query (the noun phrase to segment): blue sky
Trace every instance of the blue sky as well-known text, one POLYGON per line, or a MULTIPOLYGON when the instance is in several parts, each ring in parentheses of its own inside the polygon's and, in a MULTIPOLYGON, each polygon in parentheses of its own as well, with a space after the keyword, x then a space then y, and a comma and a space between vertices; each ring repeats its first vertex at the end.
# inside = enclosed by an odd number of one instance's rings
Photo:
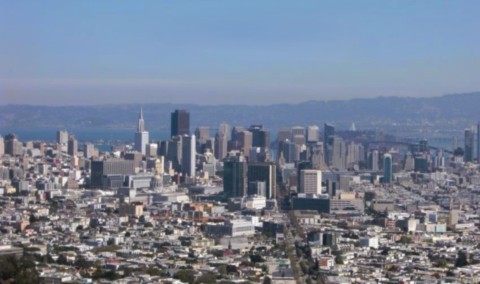
POLYGON ((351 0, 311 1, 255 0, 229 1, 225 0, 159 1, 84 0, 80 1, 20 1, 0 0, 0 103, 22 103, 55 105, 160 102, 210 104, 263 104, 385 96, 430 96, 480 90, 480 29, 480 1, 403 0, 373 1, 351 0))

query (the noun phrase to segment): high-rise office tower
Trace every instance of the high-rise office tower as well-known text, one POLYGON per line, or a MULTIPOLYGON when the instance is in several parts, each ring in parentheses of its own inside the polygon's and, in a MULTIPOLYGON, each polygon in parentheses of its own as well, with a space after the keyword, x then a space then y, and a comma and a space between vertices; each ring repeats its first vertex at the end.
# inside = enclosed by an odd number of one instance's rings
POLYGON ((326 143, 329 137, 334 136, 335 134, 335 127, 333 125, 325 123, 324 126, 324 143, 326 143))
POLYGON ((386 184, 392 183, 393 178, 392 175, 392 156, 389 154, 384 154, 384 183, 388 183, 386 184))
POLYGON ((480 165, 480 122, 478 122, 477 125, 477 163, 479 163, 480 165))
POLYGON ((117 175, 121 176, 130 175, 135 173, 135 165, 133 160, 112 159, 104 161, 92 161, 91 166, 91 188, 98 188, 104 186, 104 176, 111 175, 117 175))
POLYGON ((376 172, 379 170, 379 154, 377 150, 374 150, 369 153, 368 162, 368 168, 373 171, 376 172))
POLYGON ((250 149, 252 146, 252 139, 253 141, 252 133, 249 131, 243 131, 239 133, 238 132, 237 138, 240 147, 243 151, 244 155, 248 157, 250 149))
POLYGON ((358 162, 364 161, 364 149, 363 145, 354 143, 353 141, 350 141, 347 146, 346 164, 347 168, 351 168, 360 163, 358 162))
POLYGON ((182 138, 182 163, 181 165, 183 174, 193 178, 195 177, 196 169, 196 139, 195 135, 184 135, 182 138))
POLYGON ((224 169, 223 182, 224 192, 227 197, 244 197, 247 193, 247 165, 245 157, 240 153, 236 155, 227 157, 224 163, 224 169))
POLYGON ((324 146, 325 160, 327 164, 327 165, 331 166, 332 161, 332 157, 331 156, 333 144, 332 144, 334 140, 329 138, 335 135, 335 130, 334 126, 326 123, 324 125, 324 140, 323 138, 324 146))
POLYGON ((297 152, 297 147, 294 143, 287 139, 288 140, 283 141, 279 141, 278 146, 278 151, 282 154, 284 158, 286 163, 293 163, 299 159, 299 156, 297 152))
POLYGON ((322 190, 321 186, 322 178, 322 172, 319 170, 305 169, 307 170, 301 170, 300 173, 300 180, 299 191, 300 193, 313 194, 321 194, 321 190, 322 190))
MULTIPOLYGON (((0 156, 4 155, 5 151, 5 149, 4 138, 0 136, 0 156)), ((1 180, 1 176, 0 178, 1 180)))
POLYGON ((315 125, 311 126, 308 126, 306 132, 306 139, 307 143, 314 143, 319 141, 319 127, 315 125))
POLYGON ((171 137, 179 135, 189 135, 190 133, 190 113, 185 110, 180 110, 178 109, 171 113, 171 137))
POLYGON ((195 135, 198 143, 201 144, 205 144, 206 142, 210 137, 210 131, 209 127, 205 126, 201 126, 203 127, 198 127, 195 131, 195 135))
POLYGON ((429 148, 428 141, 429 140, 423 139, 419 141, 419 151, 423 153, 425 153, 429 152, 429 148))
POLYGON ((305 128, 302 126, 293 126, 291 129, 291 133, 293 138, 296 135, 300 135, 305 136, 305 128))
POLYGON ((287 140, 287 139, 290 140, 292 139, 292 136, 291 129, 287 128, 283 128, 279 130, 277 134, 277 141, 279 142, 287 140))
POLYGON ((146 145, 146 156, 149 157, 157 157, 158 151, 158 144, 156 143, 150 143, 146 145))
POLYGON ((158 142, 158 155, 166 157, 168 152, 168 140, 163 140, 158 142))
POLYGON ((266 148, 270 148, 270 131, 265 129, 262 129, 259 134, 259 147, 266 148))
POLYGON ((301 171, 304 170, 309 170, 313 169, 313 166, 311 162, 309 161, 299 161, 296 163, 297 173, 296 179, 297 191, 301 190, 300 189, 300 183, 301 171))
POLYGON ((135 132, 134 139, 134 149, 144 155, 146 154, 146 147, 149 141, 149 132, 145 131, 145 128, 143 115, 143 111, 141 108, 137 125, 137 131, 135 132))
POLYGON ((215 149, 215 138, 211 137, 207 139, 205 143, 201 149, 203 151, 200 153, 206 153, 208 151, 212 153, 212 155, 214 155, 215 149))
POLYGON ((265 147, 260 145, 260 132, 263 128, 263 126, 261 125, 251 125, 248 129, 252 134, 252 147, 265 147))
POLYGON ((4 145, 5 151, 4 149, 5 154, 7 154, 13 156, 17 156, 22 154, 23 145, 19 140, 18 142, 17 136, 14 134, 7 134, 4 138, 4 145))
POLYGON ((177 171, 181 170, 180 169, 180 165, 182 161, 182 137, 184 136, 173 136, 172 139, 167 142, 168 147, 167 145, 166 162, 170 162, 172 163, 172 167, 177 171))
POLYGON ((245 130, 244 127, 240 126, 235 126, 232 128, 231 135, 231 140, 238 140, 238 137, 239 133, 240 133, 245 130))
POLYGON ((223 123, 221 124, 220 124, 218 129, 218 133, 222 133, 225 134, 227 141, 231 140, 231 128, 228 124, 224 123, 223 123))
POLYGON ((69 134, 68 145, 68 155, 72 156, 77 156, 78 150, 78 142, 73 134, 71 134, 70 136, 69 134))
POLYGON ((308 149, 310 153, 309 155, 309 159, 312 164, 313 169, 321 170, 326 168, 324 157, 324 151, 323 142, 318 142, 314 144, 310 144, 308 149))
MULTIPOLYGON (((249 184, 252 182, 265 182, 266 188, 265 192, 265 196, 267 199, 271 199, 275 198, 276 184, 276 165, 272 163, 249 163, 248 168, 247 175, 249 184)), ((253 192, 249 192, 249 194, 256 194, 253 192)))
POLYGON ((340 137, 336 136, 332 136, 328 139, 333 141, 331 144, 331 151, 329 154, 329 156, 331 152, 331 166, 334 168, 341 170, 346 169, 346 146, 344 140, 340 137))
POLYGON ((302 145, 306 144, 305 135, 300 135, 296 134, 298 135, 293 135, 292 140, 296 145, 302 145))
POLYGON ((218 132, 216 135, 215 140, 215 144, 214 151, 216 159, 221 160, 226 157, 227 153, 227 138, 225 133, 223 132, 218 132))
POLYGON ((95 151, 94 144, 90 143, 85 143, 84 146, 84 151, 83 149, 84 156, 85 158, 90 159, 95 153, 95 151))
POLYGON ((465 132, 465 141, 464 160, 466 162, 472 162, 473 160, 474 138, 474 134, 472 130, 470 129, 466 129, 465 132))
POLYGON ((60 130, 61 131, 57 131, 56 136, 56 142, 61 145, 67 145, 69 136, 68 137, 68 133, 69 132, 60 130))

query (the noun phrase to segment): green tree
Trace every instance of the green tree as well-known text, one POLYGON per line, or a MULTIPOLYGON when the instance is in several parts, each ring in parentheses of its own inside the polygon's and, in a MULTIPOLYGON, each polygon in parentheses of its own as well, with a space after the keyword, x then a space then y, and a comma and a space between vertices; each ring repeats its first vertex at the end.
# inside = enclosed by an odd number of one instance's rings
POLYGON ((34 223, 38 221, 38 218, 33 214, 31 214, 29 218, 29 221, 30 223, 34 223))
POLYGON ((212 273, 206 273, 200 276, 199 276, 195 282, 197 284, 212 284, 217 282, 214 274, 212 273))
POLYGON ((465 266, 469 264, 466 253, 463 251, 459 251, 457 257, 455 264, 455 267, 461 267, 465 266))
POLYGON ((57 263, 63 265, 67 265, 68 263, 66 256, 64 254, 60 254, 57 260, 57 263))
POLYGON ((261 255, 256 254, 252 254, 251 256, 250 254, 250 259, 252 263, 254 263, 265 262, 265 261, 262 257, 261 255))
POLYGON ((335 263, 339 265, 343 265, 344 264, 344 260, 342 255, 341 254, 337 254, 339 255, 336 255, 335 259, 335 263))
POLYGON ((437 263, 437 267, 441 267, 442 268, 447 267, 448 263, 446 259, 443 257, 439 259, 437 263))
POLYGON ((412 243, 411 237, 410 239, 409 237, 404 235, 404 236, 401 237, 399 242, 403 244, 407 244, 412 243))
POLYGON ((194 271, 189 269, 180 269, 182 270, 178 270, 174 275, 174 278, 186 283, 193 284, 195 280, 194 271))
POLYGON ((227 267, 226 265, 222 265, 220 266, 219 266, 217 270, 219 274, 223 276, 226 275, 227 275, 227 267))
POLYGON ((0 283, 18 283, 22 284, 27 283, 39 283, 39 274, 36 269, 34 261, 32 257, 28 255, 24 255, 19 259, 12 255, 5 256, 0 256, 0 283))

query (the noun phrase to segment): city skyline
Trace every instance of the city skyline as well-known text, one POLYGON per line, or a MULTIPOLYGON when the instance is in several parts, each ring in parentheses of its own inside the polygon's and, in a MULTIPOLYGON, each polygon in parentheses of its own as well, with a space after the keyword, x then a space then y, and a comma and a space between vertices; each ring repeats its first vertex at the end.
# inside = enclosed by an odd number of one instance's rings
POLYGON ((479 5, 476 1, 461 1, 453 3, 440 3, 436 1, 407 2, 353 1, 336 1, 331 3, 278 1, 229 3, 206 1, 185 4, 159 2, 142 3, 105 1, 101 3, 90 1, 75 2, 45 1, 39 3, 32 1, 21 2, 1 1, 0 6, 0 89, 3 104, 87 105, 112 103, 157 102, 208 104, 246 104, 293 103, 306 101, 391 96, 427 97, 451 93, 472 92, 480 89, 478 81, 480 53, 476 47, 479 41, 474 35, 480 22, 475 13, 479 5))

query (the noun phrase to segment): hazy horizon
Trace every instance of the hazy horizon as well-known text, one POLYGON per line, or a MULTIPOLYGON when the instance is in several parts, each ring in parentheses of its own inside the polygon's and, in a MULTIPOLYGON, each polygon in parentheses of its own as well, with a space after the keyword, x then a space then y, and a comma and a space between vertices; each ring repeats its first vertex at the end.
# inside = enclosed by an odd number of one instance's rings
POLYGON ((229 106, 233 105, 242 106, 249 106, 251 107, 260 106, 258 107, 284 104, 291 105, 297 105, 312 102, 333 102, 337 101, 366 100, 384 99, 386 98, 419 99, 440 98, 445 96, 458 95, 467 95, 471 94, 480 95, 480 91, 472 92, 454 94, 443 94, 439 95, 415 97, 411 96, 383 96, 367 97, 345 98, 319 99, 313 99, 301 101, 289 102, 281 102, 259 103, 251 102, 253 103, 238 103, 234 102, 228 103, 208 103, 182 102, 150 101, 144 102, 142 101, 126 102, 98 103, 93 102, 91 103, 64 104, 32 103, 4 103, 0 102, 0 106, 6 106, 10 105, 15 106, 28 106, 51 107, 69 107, 82 106, 86 107, 105 106, 109 106, 136 105, 140 107, 155 104, 168 104, 182 106, 205 106, 203 107, 213 106, 217 107, 222 105, 229 106))
POLYGON ((476 36, 480 23, 477 13, 480 3, 476 1, 441 2, 437 1, 305 1, 299 2, 278 0, 229 2, 215 1, 168 2, 163 1, 0 1, 0 104, 23 104, 52 106, 163 103, 209 105, 267 105, 281 103, 299 103, 311 100, 326 100, 386 97, 432 97, 455 93, 468 93, 480 90, 480 59, 479 40, 476 36))

